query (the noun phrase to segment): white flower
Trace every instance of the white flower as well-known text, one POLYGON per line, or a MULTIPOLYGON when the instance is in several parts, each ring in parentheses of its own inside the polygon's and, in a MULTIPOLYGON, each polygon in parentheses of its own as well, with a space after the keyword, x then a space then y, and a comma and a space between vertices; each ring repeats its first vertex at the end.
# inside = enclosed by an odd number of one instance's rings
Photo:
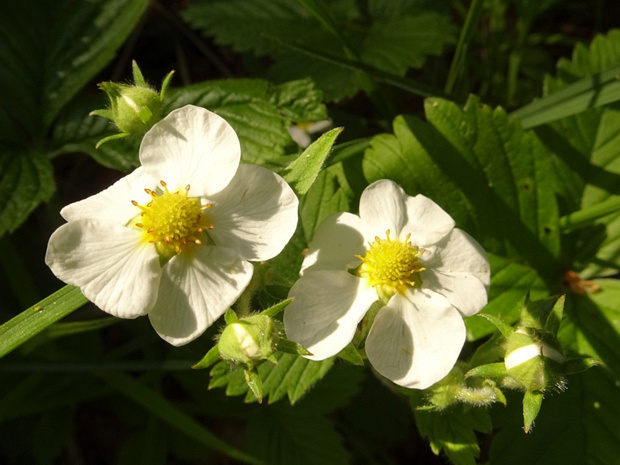
POLYGON ((68 222, 55 231, 49 242, 46 261, 56 276, 67 283, 79 287, 85 296, 106 312, 121 318, 133 318, 148 314, 153 327, 163 339, 176 346, 188 343, 204 332, 239 296, 251 279, 254 267, 248 261, 266 260, 278 254, 296 229, 298 199, 281 177, 266 169, 252 165, 240 165, 240 145, 234 130, 223 118, 202 108, 187 106, 173 112, 157 124, 144 136, 139 155, 142 166, 107 189, 93 196, 65 207, 60 213, 68 222))
POLYGON ((409 197, 400 186, 389 180, 380 180, 367 187, 361 196, 359 216, 348 213, 335 214, 325 219, 316 232, 302 266, 302 276, 291 289, 289 296, 295 298, 283 314, 287 337, 308 349, 314 355, 307 358, 321 360, 337 354, 352 340, 358 325, 374 302, 379 300, 385 304, 377 313, 365 343, 366 356, 376 370, 387 378, 404 387, 424 389, 443 378, 451 370, 464 344, 466 333, 463 317, 475 314, 487 303, 487 288, 490 283, 489 264, 484 251, 476 241, 463 231, 455 228, 453 219, 435 203, 422 195, 409 197))

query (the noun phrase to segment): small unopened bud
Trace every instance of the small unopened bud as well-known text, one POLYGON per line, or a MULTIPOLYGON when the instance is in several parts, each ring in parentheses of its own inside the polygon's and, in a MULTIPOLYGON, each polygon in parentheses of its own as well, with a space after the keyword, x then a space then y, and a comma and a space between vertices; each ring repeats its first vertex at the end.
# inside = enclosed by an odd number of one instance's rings
POLYGON ((562 367, 565 359, 558 342, 553 334, 548 333, 530 328, 519 328, 508 338, 506 356, 504 361, 507 373, 528 391, 543 391, 550 387, 559 387, 563 386, 562 367))
POLYGON ((98 141, 97 147, 108 141, 132 135, 142 136, 156 123, 163 118, 163 98, 173 73, 169 73, 164 80, 160 93, 147 85, 138 66, 134 60, 133 67, 134 85, 109 82, 103 82, 98 86, 107 93, 110 101, 109 109, 95 110, 90 114, 104 117, 113 121, 121 132, 98 141))
POLYGON ((261 361, 272 357, 275 345, 274 338, 275 334, 273 330, 274 326, 273 321, 269 316, 263 315, 257 315, 244 318, 228 325, 224 330, 220 338, 218 345, 221 358, 227 360, 244 364, 248 366, 253 366, 258 365, 261 361))

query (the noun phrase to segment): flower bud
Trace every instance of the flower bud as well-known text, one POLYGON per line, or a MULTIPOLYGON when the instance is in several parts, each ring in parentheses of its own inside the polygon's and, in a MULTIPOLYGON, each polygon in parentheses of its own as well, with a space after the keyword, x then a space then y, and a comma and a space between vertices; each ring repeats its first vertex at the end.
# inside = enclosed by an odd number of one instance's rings
POLYGON ((104 117, 113 121, 121 132, 98 141, 97 147, 108 141, 132 135, 142 136, 156 123, 163 118, 163 98, 173 73, 169 73, 164 80, 160 94, 147 85, 138 66, 134 60, 133 67, 134 85, 105 82, 99 84, 99 88, 107 92, 111 106, 107 109, 95 110, 90 114, 104 117))
POLYGON ((563 386, 562 367, 565 359, 557 340, 553 334, 531 328, 520 327, 508 338, 506 354, 504 362, 508 374, 528 391, 543 391, 549 387, 559 387, 563 386))
POLYGON ((159 94, 154 90, 147 88, 122 84, 118 84, 111 82, 104 82, 98 86, 107 93, 110 99, 112 114, 112 119, 116 125, 123 133, 139 135, 143 135, 157 122, 161 120, 162 116, 162 104, 159 94))
POLYGON ((274 350, 275 342, 274 324, 272 319, 266 315, 256 315, 250 317, 244 318, 230 324, 225 328, 220 338, 218 345, 221 358, 250 366, 257 366, 261 361, 272 357, 274 350))

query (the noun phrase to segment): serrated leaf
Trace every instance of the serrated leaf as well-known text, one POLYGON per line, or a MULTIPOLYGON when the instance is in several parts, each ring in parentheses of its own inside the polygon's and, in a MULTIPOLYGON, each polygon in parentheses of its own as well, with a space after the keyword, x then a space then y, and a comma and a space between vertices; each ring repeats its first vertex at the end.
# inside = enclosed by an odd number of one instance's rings
POLYGON ((113 58, 116 50, 125 40, 139 20, 148 4, 148 0, 118 0, 85 2, 78 0, 25 0, 5 4, 0 21, 2 36, 0 50, 0 84, 3 90, 0 100, 0 106, 11 109, 11 116, 36 137, 41 136, 60 110, 85 84, 113 58), (42 15, 44 10, 49 14, 42 15))
POLYGON ((47 201, 51 196, 55 188, 51 163, 44 154, 38 151, 5 148, 0 148, 0 236, 15 230, 42 201, 47 201))
POLYGON ((327 119, 327 110, 323 103, 323 94, 315 85, 311 79, 307 78, 298 80, 287 82, 274 87, 269 100, 292 121, 298 123, 316 122, 327 119))
POLYGON ((94 108, 103 105, 100 99, 81 99, 78 101, 72 102, 59 118, 54 127, 52 138, 53 147, 51 155, 53 157, 63 154, 72 153, 85 153, 92 157, 98 163, 109 168, 124 172, 128 172, 139 166, 138 153, 141 137, 128 137, 103 144, 98 148, 94 148, 101 139, 118 134, 117 130, 109 120, 95 115, 89 116, 89 112, 94 108))
POLYGON ((475 465, 480 452, 475 432, 490 432, 492 428, 490 416, 486 410, 479 408, 472 408, 462 404, 458 404, 440 412, 420 410, 414 410, 416 422, 421 435, 430 441, 431 447, 435 455, 444 451, 455 465, 475 465))
POLYGON ((353 202, 355 195, 348 183, 344 170, 341 163, 331 166, 320 173, 314 183, 300 202, 300 220, 304 233, 306 241, 309 243, 314 235, 315 231, 321 222, 328 216, 334 213, 345 211, 349 211, 353 202))
MULTIPOLYGON (((555 154, 553 168, 554 186, 566 207, 566 213, 599 204, 613 195, 620 195, 620 138, 620 107, 616 104, 603 107, 593 108, 574 116, 568 117, 536 130, 543 141, 555 154)), ((602 218, 592 226, 573 233, 569 245, 575 268, 585 268, 579 274, 585 279, 613 274, 620 268, 620 214, 615 213, 602 218)), ((612 30, 606 36, 600 35, 593 40, 589 48, 579 44, 575 49, 572 60, 559 60, 557 78, 548 78, 545 85, 548 94, 552 97, 580 79, 600 73, 613 66, 620 65, 620 30, 612 30)))
POLYGON ((517 121, 509 118, 501 108, 493 109, 479 103, 473 96, 462 111, 456 105, 440 99, 427 99, 425 107, 428 124, 414 118, 397 117, 394 123, 395 135, 376 136, 364 159, 364 171, 368 182, 388 177, 400 184, 410 195, 422 192, 447 210, 459 226, 474 236, 487 251, 519 262, 523 260, 547 279, 555 279, 559 272, 560 241, 558 223, 558 209, 549 181, 546 150, 535 136, 522 130, 517 121))
MULTIPOLYGON (((327 100, 338 100, 354 94, 360 90, 360 83, 350 71, 333 64, 314 58, 299 59, 299 54, 288 51, 281 52, 281 43, 297 43, 311 45, 313 49, 346 58, 346 54, 341 45, 337 43, 331 31, 297 3, 284 0, 229 0, 225 1, 213 1, 193 5, 184 12, 185 19, 208 35, 213 35, 219 43, 229 44, 237 51, 246 52, 251 51, 259 55, 271 54, 276 61, 268 72, 273 78, 282 81, 311 77, 324 92, 327 100)), ((401 76, 411 67, 421 67, 428 55, 439 53, 447 43, 453 41, 454 31, 446 15, 424 10, 419 4, 413 10, 408 2, 400 2, 391 7, 390 14, 385 14, 381 9, 368 8, 370 22, 359 22, 360 10, 351 0, 338 0, 328 2, 319 2, 329 14, 331 19, 346 42, 357 48, 353 50, 366 64, 387 72, 394 72, 401 76)))
POLYGON ((322 169, 325 162, 337 137, 342 132, 343 128, 335 128, 322 135, 319 139, 314 142, 301 153, 286 169, 282 171, 282 176, 291 186, 298 196, 304 195, 310 188, 322 169))
POLYGON ((270 465, 345 465, 349 463, 349 455, 342 443, 342 439, 332 423, 319 414, 305 411, 283 404, 266 408, 260 408, 250 419, 248 426, 246 445, 249 452, 270 465))
MULTIPOLYGON (((310 387, 327 373, 333 364, 333 358, 318 362, 310 360, 294 355, 279 352, 275 354, 277 365, 266 361, 258 367, 258 372, 262 380, 264 397, 269 397, 269 403, 274 403, 286 395, 292 405, 299 400, 310 387)), ((208 388, 222 387, 226 386, 226 395, 246 395, 246 401, 251 402, 256 401, 255 397, 250 393, 244 379, 243 370, 231 368, 229 362, 219 362, 211 372, 211 381, 208 388)))

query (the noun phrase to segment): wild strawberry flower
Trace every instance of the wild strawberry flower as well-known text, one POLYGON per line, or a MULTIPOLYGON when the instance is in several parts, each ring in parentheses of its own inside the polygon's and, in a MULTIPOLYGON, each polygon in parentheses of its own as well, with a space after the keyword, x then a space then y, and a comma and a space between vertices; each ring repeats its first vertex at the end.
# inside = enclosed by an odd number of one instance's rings
POLYGON ((474 315, 487 304, 487 289, 490 283, 490 269, 486 254, 479 244, 465 232, 455 227, 454 220, 433 201, 422 195, 408 196, 401 187, 389 180, 380 180, 367 187, 361 196, 359 216, 349 213, 340 213, 329 216, 318 228, 302 265, 302 276, 291 289, 289 296, 295 298, 283 313, 287 337, 303 346, 313 354, 307 358, 321 360, 335 355, 352 341, 359 323, 373 304, 379 300, 384 306, 377 313, 365 342, 365 350, 369 361, 380 374, 403 387, 425 389, 444 377, 454 365, 464 344, 466 333, 463 317, 474 315))
POLYGON ((55 231, 49 241, 46 262, 57 277, 69 284, 79 287, 84 295, 104 311, 120 318, 134 318, 147 314, 154 328, 163 339, 176 346, 186 344, 200 335, 235 301, 250 282, 254 268, 250 262, 270 259, 280 252, 296 229, 298 200, 292 190, 280 176, 260 166, 240 164, 240 145, 234 130, 223 118, 203 108, 187 106, 172 112, 145 134, 139 152, 141 166, 102 192, 63 208, 61 214, 67 222, 55 231))

